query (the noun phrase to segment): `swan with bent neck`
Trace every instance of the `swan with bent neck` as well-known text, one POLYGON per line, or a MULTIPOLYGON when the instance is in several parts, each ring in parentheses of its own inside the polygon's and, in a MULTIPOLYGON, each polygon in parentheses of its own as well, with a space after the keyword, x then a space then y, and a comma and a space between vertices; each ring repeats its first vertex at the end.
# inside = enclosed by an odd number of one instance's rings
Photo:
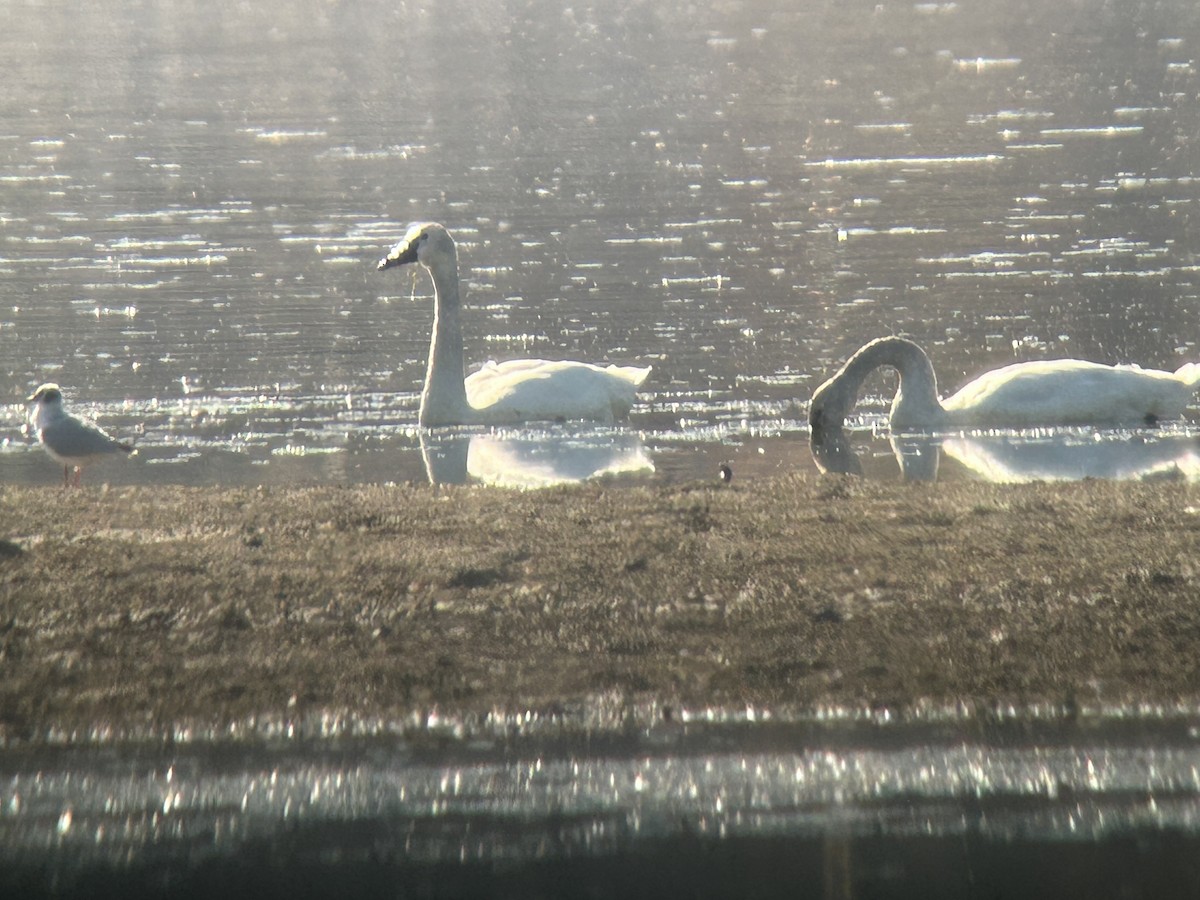
POLYGON ((637 391, 650 373, 650 368, 611 365, 604 367, 584 362, 520 359, 488 364, 464 379, 464 353, 460 318, 461 302, 455 242, 446 228, 436 223, 412 224, 403 238, 378 264, 379 271, 416 262, 425 267, 432 277, 435 295, 435 315, 426 376, 420 404, 419 423, 425 427, 473 424, 513 424, 532 421, 580 419, 610 423, 628 414, 637 391))
POLYGON ((845 365, 813 393, 808 417, 813 431, 838 428, 854 408, 862 383, 873 370, 886 366, 899 371, 899 384, 889 415, 893 431, 957 428, 1009 428, 1063 426, 1137 426, 1180 417, 1200 386, 1200 363, 1189 363, 1172 372, 1070 359, 1020 362, 983 374, 946 399, 939 399, 935 372, 927 354, 918 344, 902 338, 886 337, 869 342, 852 355, 845 365))

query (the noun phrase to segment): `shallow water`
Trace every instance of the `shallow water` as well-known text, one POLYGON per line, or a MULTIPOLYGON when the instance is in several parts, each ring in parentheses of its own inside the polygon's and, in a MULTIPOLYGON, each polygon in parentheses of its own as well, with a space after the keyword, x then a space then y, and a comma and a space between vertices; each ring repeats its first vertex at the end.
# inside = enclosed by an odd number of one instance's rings
POLYGON ((253 871, 253 887, 275 897, 297 890, 376 891, 402 884, 455 893, 530 895, 551 880, 557 893, 615 896, 691 893, 744 897, 738 879, 751 878, 758 896, 793 896, 798 879, 826 885, 826 896, 928 891, 952 897, 976 887, 1028 896, 1054 896, 1063 885, 1094 894, 1187 895, 1184 850, 1200 847, 1200 746, 1195 712, 1159 709, 972 716, 948 709, 901 723, 886 715, 830 710, 818 717, 776 719, 762 712, 659 714, 657 723, 594 731, 573 715, 472 723, 441 721, 383 726, 333 720, 252 728, 237 741, 184 736, 180 743, 96 744, 4 758, 0 797, 0 871, 9 885, 81 896, 100 885, 135 892, 170 883, 187 895, 253 871))
MULTIPOLYGON (((137 458, 87 475, 89 481, 204 485, 445 479, 527 484, 584 476, 623 482, 712 476, 728 460, 738 480, 846 462, 811 453, 804 414, 810 391, 866 339, 904 333, 929 348, 945 390, 1010 361, 1065 355, 1167 368, 1200 359, 1200 73, 1200 8, 1195 3, 1010 0, 825 4, 771 0, 547 3, 542 0, 248 4, 28 0, 8 6, 0 36, 0 480, 53 485, 61 474, 33 443, 21 399, 42 381, 61 382, 74 409, 138 444, 137 458), (653 365, 654 372, 626 427, 571 426, 425 435, 415 425, 432 311, 427 277, 375 271, 374 264, 412 219, 442 220, 457 235, 469 314, 465 327, 469 363, 525 355, 653 365)), ((1135 734, 962 736, 919 733, 864 742, 793 733, 764 744, 762 725, 682 746, 663 728, 592 754, 585 746, 424 756, 400 738, 212 756, 203 749, 111 746, 0 760, 0 873, 24 895, 101 891, 200 894, 234 876, 263 895, 333 892, 563 894, 565 883, 597 896, 794 895, 797 883, 831 896, 972 894, 1169 896, 1195 887, 1199 761, 1193 727, 1135 711, 1135 734)), ((893 441, 879 428, 893 384, 877 376, 847 444, 855 465, 882 478, 1160 477, 1196 481, 1197 406, 1187 424, 1154 431, 959 435, 893 441)))
MULTIPOLYGON (((1064 355, 1171 368, 1200 356, 1196 213, 1200 193, 1199 16, 1193 3, 987 2, 829 6, 748 0, 693 7, 679 2, 557 6, 540 2, 356 3, 352 9, 306 0, 277 15, 271 5, 120 5, 32 0, 10 9, 0 44, 7 67, 0 151, 0 479, 54 483, 57 468, 32 447, 20 399, 43 380, 62 383, 73 406, 140 446, 130 465, 108 465, 88 479, 203 484, 424 479, 428 473, 415 420, 432 312, 427 277, 375 272, 373 264, 412 219, 441 219, 457 234, 468 302, 468 362, 530 354, 654 365, 655 371, 626 429, 586 431, 589 454, 638 436, 658 478, 707 477, 727 458, 741 477, 814 466, 803 446, 809 392, 861 342, 884 333, 906 333, 930 348, 945 389, 1011 360, 1064 355)), ((890 383, 868 384, 867 416, 882 412, 890 383)), ((550 454, 581 443, 576 431, 549 434, 550 454)))
POLYGON ((1016 432, 969 432, 939 435, 902 434, 898 435, 842 430, 810 444, 814 463, 819 471, 863 475, 878 479, 898 479, 910 481, 975 480, 999 483, 1046 481, 1074 481, 1088 478, 1178 482, 1183 483, 1200 481, 1200 436, 1189 426, 1170 426, 1162 429, 1100 430, 1081 428, 1028 429, 1016 432))

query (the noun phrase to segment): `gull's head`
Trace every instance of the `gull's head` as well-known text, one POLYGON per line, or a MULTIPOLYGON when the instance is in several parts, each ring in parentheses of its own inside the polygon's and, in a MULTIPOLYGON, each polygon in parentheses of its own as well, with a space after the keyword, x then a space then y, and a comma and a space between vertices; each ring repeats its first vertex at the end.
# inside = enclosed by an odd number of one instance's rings
POLYGON ((61 390, 56 383, 47 383, 40 386, 26 401, 37 403, 30 416, 30 421, 40 429, 66 416, 66 412, 63 408, 63 398, 61 390))
POLYGON ((453 239, 445 227, 436 223, 415 223, 410 225, 403 239, 392 248, 378 263, 377 269, 382 271, 394 267, 417 262, 429 268, 440 258, 455 259, 455 245, 453 239))
POLYGON ((56 383, 44 383, 34 393, 27 398, 27 402, 36 402, 41 408, 54 407, 61 407, 63 400, 61 389, 56 383))

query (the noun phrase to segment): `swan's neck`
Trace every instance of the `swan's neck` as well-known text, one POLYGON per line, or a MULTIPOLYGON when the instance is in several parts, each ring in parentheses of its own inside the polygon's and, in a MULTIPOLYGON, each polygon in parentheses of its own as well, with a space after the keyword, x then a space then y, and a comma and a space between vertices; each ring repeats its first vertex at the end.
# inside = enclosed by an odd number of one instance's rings
POLYGON ((921 428, 942 425, 947 415, 938 398, 936 376, 929 358, 918 345, 905 339, 888 337, 870 342, 854 354, 840 371, 817 392, 826 396, 824 407, 839 422, 852 410, 863 382, 872 371, 883 366, 894 368, 899 374, 899 386, 893 401, 890 420, 893 428, 921 428))
POLYGON ((885 353, 891 360, 886 363, 892 366, 899 372, 899 384, 893 401, 890 422, 893 429, 930 427, 942 424, 947 416, 938 396, 936 375, 928 356, 917 344, 897 338, 895 345, 885 353))
POLYGON ((421 399, 419 421, 422 426, 430 426, 467 423, 470 419, 471 409, 467 400, 464 381, 464 357, 460 315, 460 298, 456 256, 452 249, 449 254, 437 257, 429 267, 435 290, 435 313, 426 378, 421 399))

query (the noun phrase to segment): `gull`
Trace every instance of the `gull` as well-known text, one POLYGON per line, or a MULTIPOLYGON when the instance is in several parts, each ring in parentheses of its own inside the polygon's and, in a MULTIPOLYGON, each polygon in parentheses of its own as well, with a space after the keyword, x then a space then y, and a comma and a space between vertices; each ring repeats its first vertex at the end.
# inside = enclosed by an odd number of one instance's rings
POLYGON ((56 383, 42 384, 27 400, 37 403, 35 425, 40 442, 50 457, 64 466, 64 487, 71 484, 70 473, 73 468, 75 486, 81 485, 82 468, 114 454, 128 454, 134 451, 132 446, 117 440, 92 423, 67 413, 63 407, 62 391, 56 383))

